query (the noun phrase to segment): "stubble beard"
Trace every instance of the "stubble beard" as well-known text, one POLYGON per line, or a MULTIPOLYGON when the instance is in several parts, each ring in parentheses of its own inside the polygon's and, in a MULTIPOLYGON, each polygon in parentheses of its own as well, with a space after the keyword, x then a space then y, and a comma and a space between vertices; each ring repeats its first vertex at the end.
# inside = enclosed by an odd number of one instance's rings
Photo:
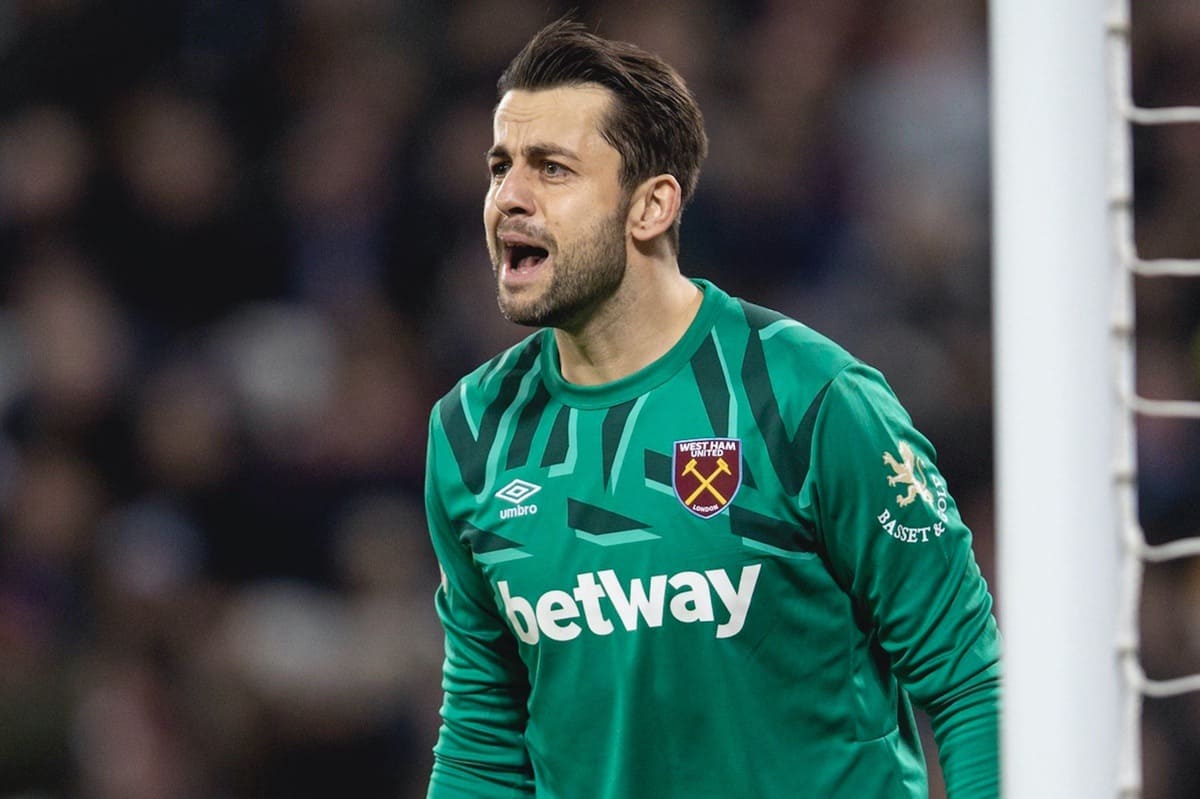
MULTIPOLYGON (((529 327, 552 327, 567 330, 577 329, 590 317, 593 311, 614 295, 624 279, 627 263, 624 233, 625 210, 619 208, 613 215, 601 220, 577 243, 565 249, 557 249, 552 236, 541 237, 554 248, 550 284, 539 295, 526 300, 507 294, 498 285, 497 300, 502 315, 511 322, 529 327)), ((498 255, 493 254, 493 265, 497 276, 500 270, 498 255)))

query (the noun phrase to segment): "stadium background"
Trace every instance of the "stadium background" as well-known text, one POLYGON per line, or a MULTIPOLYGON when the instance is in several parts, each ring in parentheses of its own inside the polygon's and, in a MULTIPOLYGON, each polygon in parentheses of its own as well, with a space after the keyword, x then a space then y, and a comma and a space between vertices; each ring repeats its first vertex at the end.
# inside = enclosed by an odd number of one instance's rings
MULTIPOLYGON (((500 319, 479 224, 495 77, 531 32, 569 8, 547 0, 0 0, 0 797, 112 799, 327 797, 421 797, 436 723, 441 639, 430 601, 436 580, 420 504, 426 412, 459 375, 525 333, 500 319)), ((570 4, 599 32, 659 51, 688 78, 705 111, 713 146, 694 205, 684 214, 683 269, 797 316, 884 370, 921 428, 934 440, 993 587, 987 16, 984 0, 661 0, 570 4)), ((1138 242, 1148 256, 1200 256, 1200 135, 1193 125, 1138 135, 1138 242)), ((1148 396, 1195 398, 1200 294, 1184 280, 1139 283, 1139 384, 1148 396)), ((1135 96, 1144 106, 1200 102, 1200 2, 1161 0, 1134 8, 1135 96)), ((1196 423, 1164 420, 1141 426, 1142 516, 1155 542, 1200 532, 1196 423)), ((1153 677, 1195 672, 1200 656, 1200 580, 1193 562, 1151 568, 1142 617, 1147 670, 1153 677)), ((1147 799, 1182 799, 1200 793, 1200 698, 1147 703, 1147 799)), ((1101 466, 1080 463, 1080 479, 1104 479, 1101 466)))

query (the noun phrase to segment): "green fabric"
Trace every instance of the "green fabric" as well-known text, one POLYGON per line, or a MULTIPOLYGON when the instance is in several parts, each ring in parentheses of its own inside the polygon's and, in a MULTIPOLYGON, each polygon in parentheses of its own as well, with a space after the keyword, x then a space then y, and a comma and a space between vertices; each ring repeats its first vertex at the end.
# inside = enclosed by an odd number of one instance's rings
POLYGON ((443 720, 429 792, 431 799, 479 799, 530 796, 546 799, 904 798, 928 796, 912 702, 929 711, 952 799, 993 799, 998 796, 999 643, 989 593, 972 556, 971 538, 935 465, 935 453, 878 374, 814 331, 776 313, 735 299, 702 280, 705 297, 697 317, 681 341, 659 361, 620 381, 600 387, 574 387, 561 378, 551 331, 540 331, 473 372, 439 402, 431 416, 427 484, 428 523, 444 577, 436 605, 446 631, 443 720))

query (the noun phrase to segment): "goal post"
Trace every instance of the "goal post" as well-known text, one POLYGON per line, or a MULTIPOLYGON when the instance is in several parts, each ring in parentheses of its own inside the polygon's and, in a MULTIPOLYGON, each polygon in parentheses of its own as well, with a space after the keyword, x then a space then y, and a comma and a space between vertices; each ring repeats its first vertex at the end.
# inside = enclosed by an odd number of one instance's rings
POLYGON ((997 506, 998 610, 1005 650, 1002 743, 1004 794, 1008 799, 1095 799, 1116 796, 1122 690, 1116 653, 1120 543, 1112 478, 1115 442, 1110 326, 1114 271, 1107 217, 1109 112, 1105 61, 1106 9, 1105 0, 989 0, 993 183, 993 303, 997 506))

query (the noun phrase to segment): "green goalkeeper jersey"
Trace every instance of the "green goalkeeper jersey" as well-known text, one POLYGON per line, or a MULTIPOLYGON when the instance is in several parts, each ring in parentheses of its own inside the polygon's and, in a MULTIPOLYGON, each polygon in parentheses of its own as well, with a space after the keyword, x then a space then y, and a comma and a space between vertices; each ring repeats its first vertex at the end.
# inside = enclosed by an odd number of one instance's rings
POLYGON ((988 590, 972 555, 970 535, 936 467, 933 447, 916 429, 880 374, 804 325, 698 280, 704 300, 689 330, 665 356, 638 372, 611 384, 583 387, 563 381, 552 331, 539 331, 471 373, 438 402, 431 415, 426 498, 432 541, 444 575, 435 601, 446 635, 443 718, 428 795, 433 799, 731 799, 879 799, 927 797, 926 774, 911 702, 929 712, 951 799, 994 799, 998 794, 998 637, 988 590))

